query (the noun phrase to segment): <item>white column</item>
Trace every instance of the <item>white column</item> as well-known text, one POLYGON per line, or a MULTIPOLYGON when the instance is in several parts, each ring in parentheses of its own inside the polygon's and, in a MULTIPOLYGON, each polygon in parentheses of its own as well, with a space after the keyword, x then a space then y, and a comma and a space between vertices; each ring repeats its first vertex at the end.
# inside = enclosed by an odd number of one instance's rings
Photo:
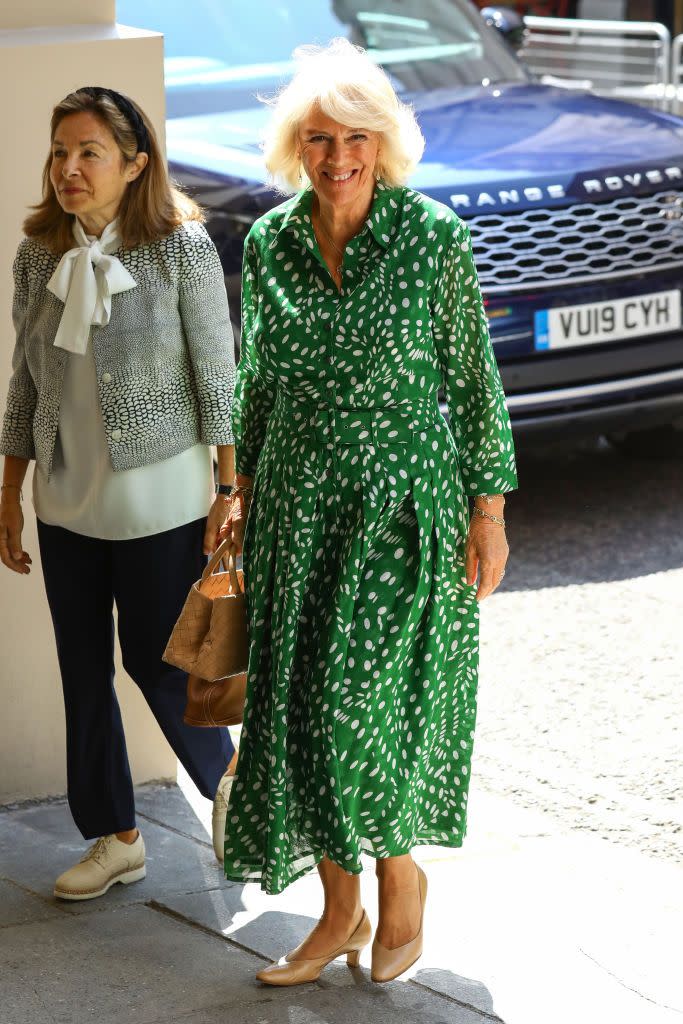
MULTIPOLYGON (((146 111, 164 140, 163 41, 161 35, 115 25, 115 0, 0 0, 0 91, 3 96, 3 156, 0 165, 0 403, 3 409, 14 341, 11 321, 12 259, 22 235, 21 224, 28 206, 41 198, 41 171, 49 149, 49 124, 52 107, 67 94, 82 85, 104 85, 131 95, 146 111)), ((65 793, 64 717, 53 633, 42 582, 34 516, 30 498, 30 469, 24 491, 25 530, 24 545, 34 560, 30 577, 21 577, 0 566, 0 802, 65 793)), ((140 694, 118 664, 117 687, 123 713, 134 781, 175 777, 176 761, 140 694)))

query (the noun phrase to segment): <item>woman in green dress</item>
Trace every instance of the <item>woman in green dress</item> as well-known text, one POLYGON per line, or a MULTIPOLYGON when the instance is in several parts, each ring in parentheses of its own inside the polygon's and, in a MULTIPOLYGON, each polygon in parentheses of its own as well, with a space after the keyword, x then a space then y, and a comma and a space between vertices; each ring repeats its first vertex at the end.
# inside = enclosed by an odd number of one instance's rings
POLYGON ((324 914, 314 930, 284 961, 257 974, 262 982, 284 986, 316 979, 325 965, 344 953, 353 967, 372 933, 359 899, 363 852, 376 858, 380 918, 372 950, 372 979, 385 982, 405 971, 421 954, 426 878, 410 853, 419 844, 462 845, 476 709, 479 603, 501 580, 508 552, 502 515, 504 493, 516 487, 514 448, 501 384, 487 329, 467 228, 451 210, 404 186, 422 153, 423 141, 411 110, 399 101, 384 72, 352 44, 336 39, 328 48, 300 53, 298 73, 276 100, 265 159, 275 180, 298 193, 257 220, 246 239, 243 282, 243 329, 234 421, 238 489, 224 531, 243 552, 250 624, 248 691, 238 765, 227 816, 224 870, 230 880, 258 882, 274 894, 317 864, 324 892, 324 914), (437 398, 444 387, 450 424, 441 415, 437 398))

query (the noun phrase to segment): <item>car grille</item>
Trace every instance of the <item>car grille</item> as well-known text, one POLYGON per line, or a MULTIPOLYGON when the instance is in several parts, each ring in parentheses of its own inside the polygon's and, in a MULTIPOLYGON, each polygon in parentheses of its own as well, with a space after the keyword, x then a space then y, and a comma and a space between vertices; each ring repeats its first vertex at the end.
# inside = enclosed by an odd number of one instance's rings
POLYGON ((491 213, 468 218, 481 286, 487 294, 524 290, 570 281, 574 283, 598 279, 613 279, 652 269, 666 269, 683 264, 683 193, 664 191, 649 196, 623 197, 600 203, 582 203, 566 208, 536 208, 508 214, 491 213))

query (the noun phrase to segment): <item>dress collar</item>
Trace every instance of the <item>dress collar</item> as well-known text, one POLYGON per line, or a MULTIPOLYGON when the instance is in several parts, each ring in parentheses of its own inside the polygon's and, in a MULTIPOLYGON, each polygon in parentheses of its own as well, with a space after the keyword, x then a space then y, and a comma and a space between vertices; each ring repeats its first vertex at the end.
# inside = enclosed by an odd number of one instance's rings
MULTIPOLYGON (((397 230, 397 226, 403 202, 403 189, 390 187, 378 180, 375 190, 372 205, 364 226, 358 234, 369 231, 377 243, 386 250, 392 242, 397 230)), ((279 229, 270 244, 270 248, 274 248, 278 243, 278 237, 286 229, 292 233, 310 249, 314 248, 313 232, 311 216, 314 192, 311 185, 288 201, 289 205, 279 229)))
POLYGON ((392 188, 381 182, 377 182, 371 209, 366 222, 366 226, 370 231, 378 244, 386 250, 393 241, 398 228, 398 224, 403 204, 403 188, 392 188))

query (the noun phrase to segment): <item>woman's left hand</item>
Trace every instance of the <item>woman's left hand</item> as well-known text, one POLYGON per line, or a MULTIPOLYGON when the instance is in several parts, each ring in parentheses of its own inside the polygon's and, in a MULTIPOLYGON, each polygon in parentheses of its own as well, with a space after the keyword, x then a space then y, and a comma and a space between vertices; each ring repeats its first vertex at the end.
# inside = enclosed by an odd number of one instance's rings
POLYGON ((230 499, 222 495, 216 495, 209 511, 207 521, 203 544, 203 553, 208 556, 214 553, 220 542, 219 531, 224 523, 230 507, 230 499))
POLYGON ((474 585, 479 572, 479 584, 476 595, 476 600, 481 601, 495 591, 502 579, 509 553, 504 527, 480 517, 473 517, 470 523, 466 546, 465 564, 467 585, 474 585))

